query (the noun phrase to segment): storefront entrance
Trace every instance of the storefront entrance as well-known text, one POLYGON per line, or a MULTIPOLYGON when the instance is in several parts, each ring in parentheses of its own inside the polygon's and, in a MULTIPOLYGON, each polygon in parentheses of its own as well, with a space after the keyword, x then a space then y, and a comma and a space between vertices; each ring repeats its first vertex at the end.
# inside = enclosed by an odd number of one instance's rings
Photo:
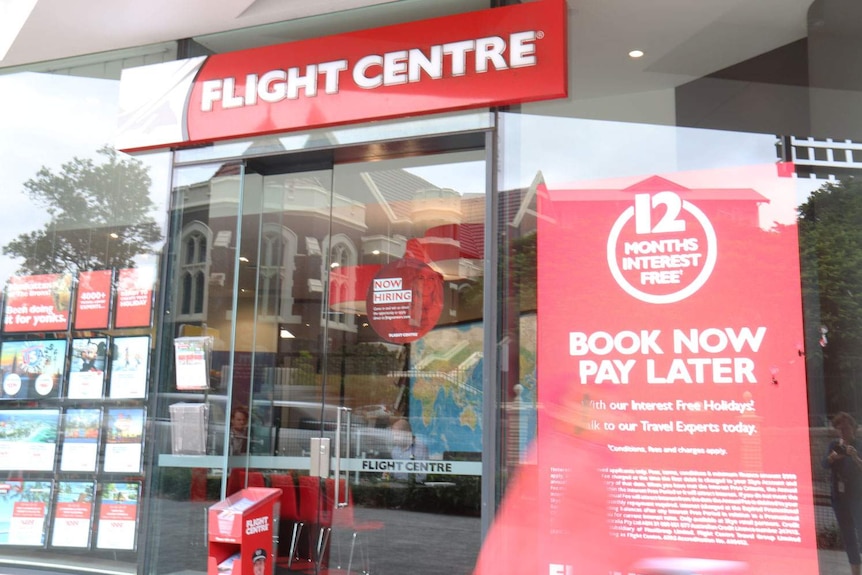
POLYGON ((264 486, 282 488, 279 539, 273 550, 278 572, 334 570, 377 573, 470 573, 479 550, 482 461, 483 301, 486 197, 484 135, 445 142, 404 144, 286 154, 276 138, 253 142, 238 161, 175 168, 172 234, 176 248, 167 280, 166 310, 178 338, 206 337, 211 345, 208 389, 187 390, 184 381, 162 381, 159 410, 171 423, 172 443, 162 437, 159 468, 192 468, 190 495, 211 503, 244 487, 264 486), (177 404, 205 405, 206 437, 198 453, 185 453, 177 445, 177 404))

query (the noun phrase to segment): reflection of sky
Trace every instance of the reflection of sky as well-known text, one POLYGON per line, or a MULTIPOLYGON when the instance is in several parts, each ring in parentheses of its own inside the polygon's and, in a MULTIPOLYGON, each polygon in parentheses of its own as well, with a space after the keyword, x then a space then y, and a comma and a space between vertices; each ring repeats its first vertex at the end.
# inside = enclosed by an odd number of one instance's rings
MULTIPOLYGON (((0 124, 3 128, 3 136, 0 140, 0 171, 3 175, 2 198, 4 208, 0 213, 0 247, 19 235, 42 227, 48 220, 47 214, 24 194, 23 183, 30 179, 44 166, 55 172, 74 157, 97 158, 96 150, 114 141, 117 120, 119 81, 62 75, 22 73, 0 76, 0 91, 3 95, 3 104, 0 108, 0 124)), ((151 154, 138 157, 149 168, 152 181, 151 197, 157 200, 153 216, 158 224, 164 226, 166 221, 165 206, 170 165, 167 154, 151 154)), ((0 260, 0 284, 4 283, 17 269, 19 263, 4 255, 0 260)))
MULTIPOLYGON (((775 162, 775 136, 770 135, 543 116, 503 114, 501 190, 526 186, 540 170, 551 187, 587 180, 667 174, 775 162)), ((3 175, 2 197, 5 209, 0 214, 0 247, 19 235, 40 228, 47 220, 47 214, 23 194, 23 183, 34 176, 43 165, 56 172, 74 156, 96 157, 95 150, 114 141, 117 117, 118 81, 61 75, 19 73, 0 77, 0 93, 4 93, 4 106, 0 107, 0 121, 4 137, 0 139, 0 171, 3 175)), ((331 130, 337 142, 366 141, 381 133, 409 138, 418 132, 481 126, 489 116, 480 112, 350 126, 331 130)), ((410 170, 441 187, 450 187, 464 194, 483 193, 485 173, 468 162, 449 166, 444 170, 423 167, 410 170)), ((136 156, 149 168, 154 183, 150 194, 158 202, 153 216, 160 225, 165 224, 169 171, 169 154, 157 153, 136 156)), ((795 203, 802 201, 822 181, 796 180, 795 203)), ((4 282, 18 267, 9 257, 0 257, 0 282, 4 282)), ((307 135, 291 134, 280 138, 288 149, 305 145, 307 135)), ((211 165, 187 173, 192 181, 204 181, 213 174, 211 165)), ((232 145, 238 154, 249 146, 248 141, 221 145, 218 152, 223 153, 232 145)), ((212 154, 214 150, 202 149, 200 155, 212 154)))
MULTIPOLYGON (((727 178, 719 179, 717 170, 759 165, 766 166, 774 164, 777 160, 774 135, 566 118, 557 117, 502 114, 503 156, 500 189, 509 189, 528 186, 540 170, 549 188, 585 187, 585 183, 592 185, 604 179, 633 183, 655 174, 664 175, 673 180, 673 174, 684 172, 691 174, 697 171, 711 173, 718 185, 729 187, 751 187, 762 193, 753 180, 738 179, 733 183, 727 178)), ((798 204, 805 200, 810 192, 821 184, 822 180, 795 180, 795 186, 784 185, 785 191, 795 187, 794 203, 798 204)), ((786 220, 787 211, 779 215, 764 213, 764 220, 786 220)), ((698 183, 706 188, 706 180, 698 183)))
POLYGON ((463 195, 472 194, 485 194, 485 171, 484 162, 464 162, 462 163, 448 164, 441 166, 423 166, 407 168, 406 171, 423 178, 441 188, 449 188, 458 192, 463 195))

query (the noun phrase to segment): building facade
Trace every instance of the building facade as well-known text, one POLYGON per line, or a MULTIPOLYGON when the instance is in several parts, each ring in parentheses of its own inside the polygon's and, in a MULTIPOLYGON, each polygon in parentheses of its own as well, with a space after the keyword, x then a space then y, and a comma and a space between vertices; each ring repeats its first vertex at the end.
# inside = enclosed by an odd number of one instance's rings
POLYGON ((852 510, 862 505, 853 424, 831 425, 835 414, 862 415, 859 253, 862 249, 862 189, 856 180, 862 150, 861 10, 847 0, 720 2, 561 1, 445 3, 405 0, 341 12, 0 69, 1 123, 3 328, 0 337, 0 562, 8 567, 114 574, 226 573, 355 571, 371 573, 844 573, 857 563, 852 510), (233 516, 242 517, 246 544, 230 536, 233 516), (268 493, 278 506, 251 518, 268 493))

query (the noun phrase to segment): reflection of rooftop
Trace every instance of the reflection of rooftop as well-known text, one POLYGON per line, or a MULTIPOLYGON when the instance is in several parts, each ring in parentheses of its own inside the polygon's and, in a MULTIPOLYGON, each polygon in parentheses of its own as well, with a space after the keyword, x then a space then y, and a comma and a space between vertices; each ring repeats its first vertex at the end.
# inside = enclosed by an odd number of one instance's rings
POLYGON ((769 202, 767 198, 751 188, 688 188, 659 176, 653 176, 626 188, 617 190, 607 189, 548 190, 552 199, 579 202, 596 202, 631 201, 633 193, 656 191, 670 191, 679 192, 683 200, 706 201, 769 202), (563 198, 560 194, 567 194, 563 198))
POLYGON ((858 176, 862 170, 862 143, 848 140, 841 141, 829 139, 799 138, 792 136, 782 137, 777 147, 779 159, 792 165, 797 176, 805 178, 835 180, 839 178, 850 176, 858 176))
POLYGON ((423 369, 437 361, 449 361, 464 349, 469 344, 465 341, 461 341, 447 350, 448 351, 436 351, 429 354, 416 364, 416 369, 423 369))
POLYGON ((476 386, 469 385, 467 376, 472 368, 481 360, 482 356, 481 352, 475 352, 469 356, 467 360, 461 363, 458 368, 449 371, 437 370, 426 370, 415 368, 411 368, 407 370, 395 370, 387 373, 388 377, 398 378, 407 377, 411 378, 440 379, 463 390, 473 393, 480 393, 481 389, 476 386))

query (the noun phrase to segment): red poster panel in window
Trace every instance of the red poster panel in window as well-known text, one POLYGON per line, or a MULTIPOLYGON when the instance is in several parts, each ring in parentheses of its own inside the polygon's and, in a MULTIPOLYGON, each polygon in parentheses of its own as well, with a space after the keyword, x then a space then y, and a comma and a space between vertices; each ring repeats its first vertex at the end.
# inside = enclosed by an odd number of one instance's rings
POLYGON ((443 286, 441 274, 422 261, 414 258, 406 257, 386 265, 377 272, 367 289, 366 306, 368 321, 374 331, 385 340, 394 343, 409 343, 419 339, 435 327, 443 309, 443 286))
POLYGON ((566 3, 562 0, 544 0, 335 35, 124 70, 121 82, 118 148, 125 151, 206 142, 392 118, 566 97, 566 3))
POLYGON ((70 306, 72 294, 72 276, 68 274, 44 274, 46 275, 18 276, 10 278, 6 291, 6 303, 4 317, 4 332, 9 333, 64 331, 68 328, 70 306))
POLYGON ((769 166, 662 175, 539 188, 538 271, 538 365, 540 417, 537 446, 540 504, 549 508, 543 527, 551 533, 542 541, 545 572, 564 572, 568 565, 582 565, 597 553, 568 544, 578 527, 566 518, 584 515, 566 511, 580 493, 605 492, 607 509, 597 509, 590 527, 608 534, 616 553, 596 559, 613 563, 601 571, 633 572, 818 573, 814 520, 794 181, 769 166), (566 442, 586 445, 578 454, 599 454, 588 463, 561 459, 566 442))
POLYGON ((112 276, 112 270, 84 271, 78 274, 78 285, 75 309, 74 324, 75 329, 81 330, 96 329, 106 329, 109 324, 110 301, 112 276))
POLYGON ((131 268, 119 270, 117 293, 117 299, 115 321, 115 328, 149 327, 151 321, 154 279, 154 268, 131 268))

